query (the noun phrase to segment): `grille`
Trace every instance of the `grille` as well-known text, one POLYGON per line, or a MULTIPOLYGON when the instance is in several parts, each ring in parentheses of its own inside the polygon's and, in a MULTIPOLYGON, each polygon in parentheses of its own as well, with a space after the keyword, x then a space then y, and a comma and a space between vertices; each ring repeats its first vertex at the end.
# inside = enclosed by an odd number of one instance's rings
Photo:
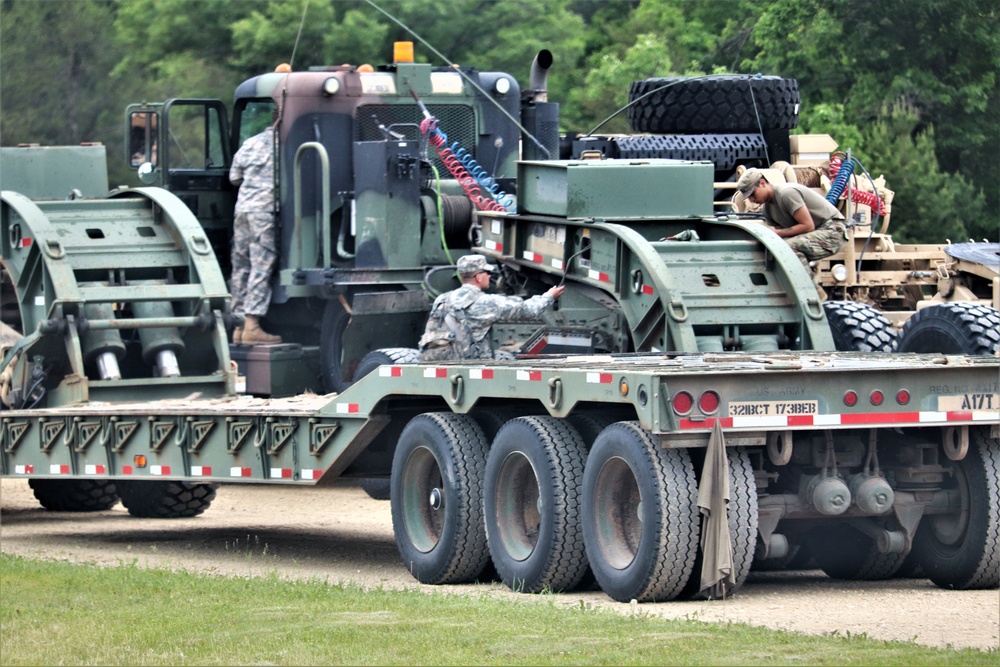
MULTIPOLYGON (((423 120, 423 115, 417 107, 411 104, 405 105, 364 105, 358 108, 355 126, 355 141, 376 141, 385 138, 378 127, 380 123, 387 127, 401 122, 411 126, 392 128, 409 139, 416 139, 420 133, 416 126, 423 120)), ((475 116, 472 108, 464 105, 427 105, 429 112, 438 119, 438 128, 447 135, 449 148, 456 141, 474 156, 476 155, 476 129, 475 116)), ((433 161, 443 178, 448 172, 432 150, 433 161)))

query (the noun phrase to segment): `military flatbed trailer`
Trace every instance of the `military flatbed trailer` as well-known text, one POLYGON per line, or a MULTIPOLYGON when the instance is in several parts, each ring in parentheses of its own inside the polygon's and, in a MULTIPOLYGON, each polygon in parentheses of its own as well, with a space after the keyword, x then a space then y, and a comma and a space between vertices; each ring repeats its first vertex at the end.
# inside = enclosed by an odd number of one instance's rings
POLYGON ((49 409, 3 410, 0 435, 2 475, 45 483, 54 480, 114 483, 133 514, 170 516, 149 508, 157 483, 193 493, 227 482, 323 486, 343 475, 391 475, 391 503, 397 542, 407 568, 423 583, 473 581, 491 558, 505 583, 518 590, 570 589, 590 568, 601 587, 614 599, 662 600, 735 591, 755 561, 785 557, 802 545, 834 576, 859 579, 892 576, 912 554, 928 576, 944 587, 996 587, 1000 554, 1000 359, 925 355, 684 353, 522 358, 505 362, 382 365, 341 393, 264 399, 238 395, 139 402, 92 402, 49 409), (706 537, 723 541, 723 575, 706 572, 706 537))

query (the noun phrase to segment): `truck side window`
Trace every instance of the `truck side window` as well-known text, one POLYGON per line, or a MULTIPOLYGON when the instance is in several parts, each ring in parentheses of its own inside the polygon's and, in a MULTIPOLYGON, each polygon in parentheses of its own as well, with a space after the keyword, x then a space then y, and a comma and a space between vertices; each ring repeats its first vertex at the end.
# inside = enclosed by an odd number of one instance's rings
POLYGON ((138 111, 130 113, 130 125, 129 146, 130 156, 129 163, 131 167, 137 167, 146 162, 150 162, 155 166, 157 162, 157 151, 158 113, 151 111, 138 111))

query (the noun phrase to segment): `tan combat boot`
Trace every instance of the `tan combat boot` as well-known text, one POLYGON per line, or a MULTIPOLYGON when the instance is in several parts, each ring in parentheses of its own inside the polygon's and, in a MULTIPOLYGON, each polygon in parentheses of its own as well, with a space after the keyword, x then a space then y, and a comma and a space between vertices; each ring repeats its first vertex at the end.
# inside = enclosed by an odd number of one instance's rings
POLYGON ((261 344, 276 344, 282 342, 282 337, 265 332, 260 326, 259 319, 257 316, 245 315, 244 320, 244 325, 242 333, 242 344, 246 345, 261 344))
POLYGON ((244 342, 242 341, 243 335, 243 326, 238 326, 234 328, 232 336, 232 344, 236 345, 240 345, 244 342))

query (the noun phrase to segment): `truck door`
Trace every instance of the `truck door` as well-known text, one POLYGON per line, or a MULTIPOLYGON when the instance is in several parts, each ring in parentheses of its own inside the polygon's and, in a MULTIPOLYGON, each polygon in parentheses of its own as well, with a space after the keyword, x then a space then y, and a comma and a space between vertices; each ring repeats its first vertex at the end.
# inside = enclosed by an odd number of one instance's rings
MULTIPOLYGON (((165 102, 160 110, 157 128, 146 134, 154 137, 152 146, 146 146, 146 157, 152 156, 155 177, 151 182, 157 182, 180 198, 196 216, 210 239, 223 270, 228 273, 229 251, 228 246, 232 228, 236 191, 228 177, 232 157, 226 108, 220 100, 175 98, 165 102)), ((134 111, 133 114, 149 112, 134 111)))

